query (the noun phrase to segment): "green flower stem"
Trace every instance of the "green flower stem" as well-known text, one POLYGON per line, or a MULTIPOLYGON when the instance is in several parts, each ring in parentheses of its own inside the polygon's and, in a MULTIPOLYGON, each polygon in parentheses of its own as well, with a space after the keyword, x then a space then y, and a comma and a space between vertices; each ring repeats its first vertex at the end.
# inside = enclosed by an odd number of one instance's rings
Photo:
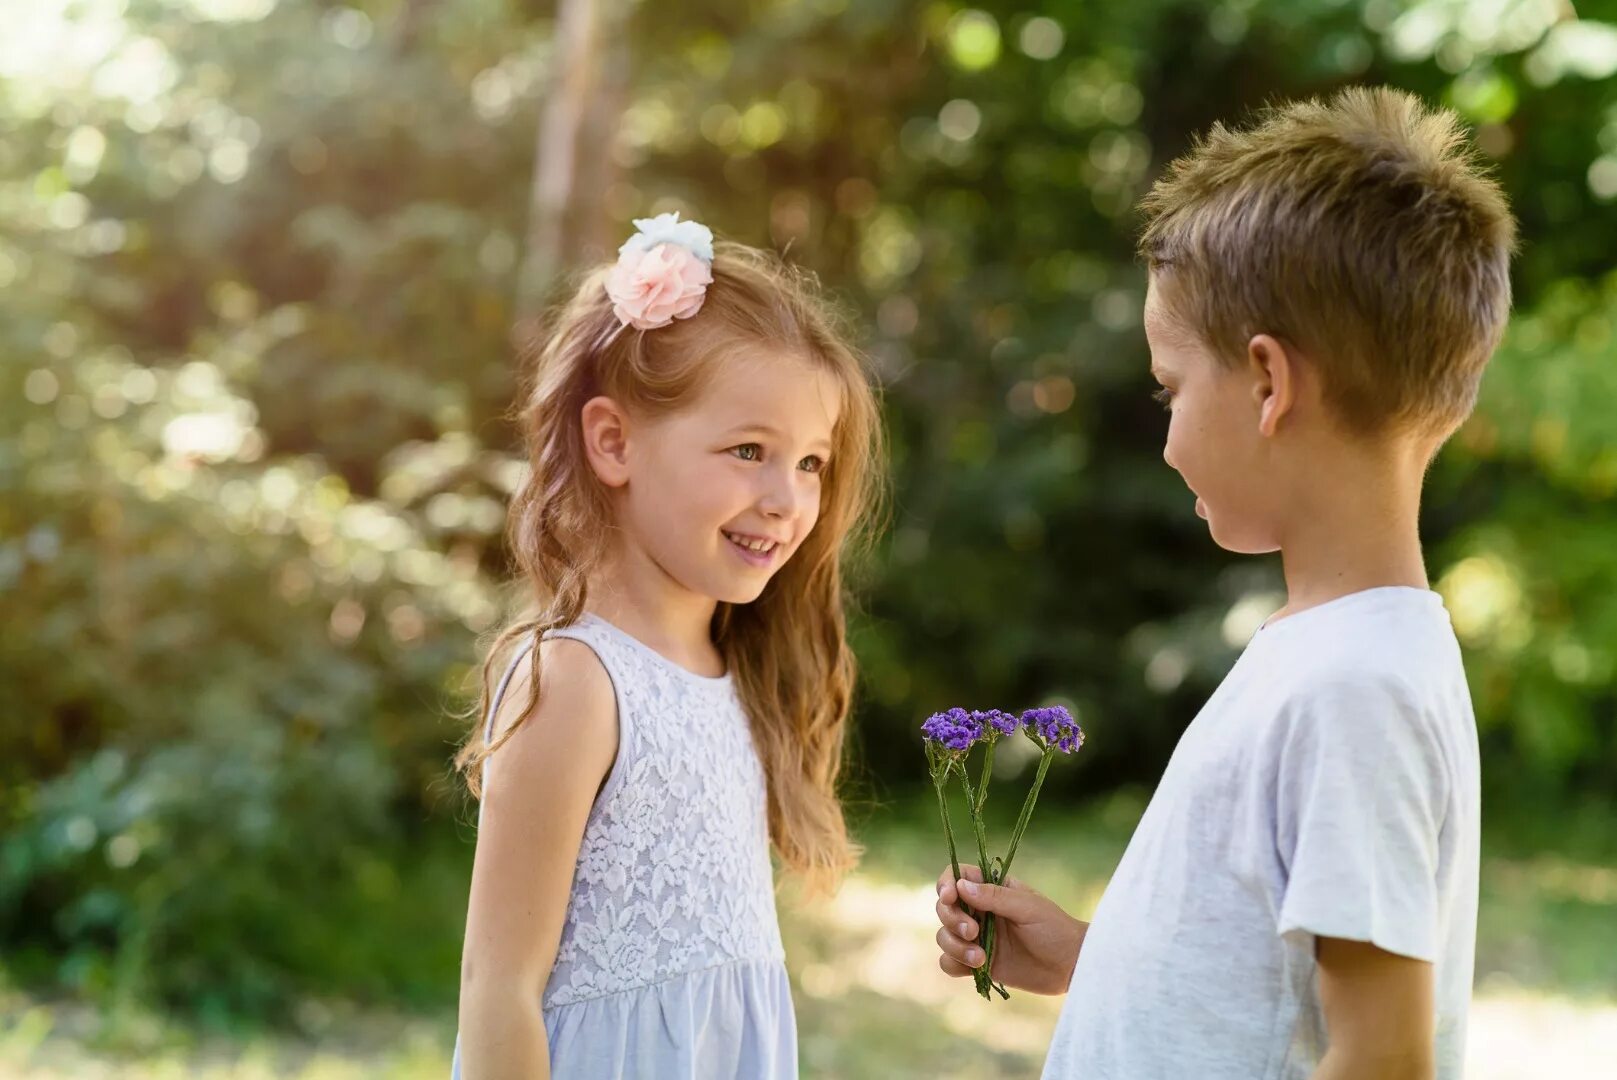
MULTIPOLYGON (((987 985, 998 992, 1002 998, 1008 999, 1009 995, 1003 986, 993 983, 991 973, 997 935, 996 921, 991 913, 986 913, 983 922, 983 946, 985 959, 981 969, 984 974, 987 985)), ((980 826, 988 789, 992 776, 995 749, 999 738, 998 734, 991 732, 987 741, 977 794, 976 807, 980 826)), ((998 885, 1004 875, 997 867, 992 873, 986 864, 983 868, 984 879, 998 885)))
MULTIPOLYGON (((1006 857, 996 868, 991 878, 986 866, 984 870, 985 880, 991 880, 996 884, 1002 884, 1008 878, 1010 867, 1020 840, 1030 820, 1036 800, 1056 751, 1047 749, 1041 757, 1034 781, 1025 800, 1014 829, 1006 857)), ((983 944, 985 959, 982 969, 985 973, 991 970, 996 935, 991 913, 984 913, 982 918, 983 928, 983 944)), ((987 984, 1008 999, 1009 995, 1002 986, 994 985, 990 977, 987 984)), ((987 998, 986 989, 979 983, 979 991, 987 998)))
POLYGON ((985 805, 988 787, 991 778, 996 744, 998 740, 997 736, 991 735, 986 744, 984 759, 980 775, 980 781, 975 806, 976 812, 980 816, 985 805))
POLYGON ((1055 750, 1047 749, 1041 758, 1034 781, 1025 800, 1012 834, 1008 851, 1001 868, 1002 876, 1008 877, 1012 861, 1023 833, 1028 824, 1041 787, 1050 765, 1056 754, 1055 750))
POLYGON ((952 871, 956 881, 960 880, 960 868, 944 791, 944 780, 934 775, 934 785, 937 796, 948 847, 952 871))
MULTIPOLYGON (((961 775, 979 853, 979 865, 984 883, 996 883, 991 872, 991 861, 988 855, 986 833, 981 811, 982 801, 981 794, 987 783, 986 769, 980 776, 981 783, 977 791, 972 788, 968 772, 962 766, 961 775)), ((973 971, 974 982, 979 994, 986 999, 990 999, 992 950, 995 927, 993 913, 983 912, 978 917, 981 928, 981 942, 984 953, 984 962, 973 971)))
POLYGON ((986 833, 980 809, 981 804, 964 768, 962 768, 962 783, 965 790, 975 838, 979 854, 979 867, 983 874, 983 880, 988 881, 990 861, 987 851, 986 833))

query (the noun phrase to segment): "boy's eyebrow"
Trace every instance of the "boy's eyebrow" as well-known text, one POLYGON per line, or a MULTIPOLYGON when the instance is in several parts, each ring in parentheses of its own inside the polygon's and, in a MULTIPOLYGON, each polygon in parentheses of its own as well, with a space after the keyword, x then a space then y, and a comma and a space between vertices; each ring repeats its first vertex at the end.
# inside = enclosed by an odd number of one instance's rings
MULTIPOLYGON (((778 440, 785 441, 785 436, 781 431, 766 423, 748 423, 733 428, 729 431, 730 436, 735 436, 749 434, 762 434, 778 440)), ((813 445, 817 448, 824 448, 828 454, 832 446, 829 440, 823 438, 816 441, 813 445)))

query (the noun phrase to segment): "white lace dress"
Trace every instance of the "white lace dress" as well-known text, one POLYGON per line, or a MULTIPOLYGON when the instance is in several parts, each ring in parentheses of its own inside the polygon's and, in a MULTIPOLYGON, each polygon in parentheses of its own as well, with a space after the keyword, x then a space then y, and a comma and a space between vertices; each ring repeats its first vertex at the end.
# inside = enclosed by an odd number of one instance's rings
MULTIPOLYGON (((559 1080, 642 1078, 646 1080, 772 1080, 797 1076, 796 1026, 774 900, 763 771, 730 676, 704 677, 685 669, 601 618, 586 614, 578 623, 547 635, 580 640, 595 651, 614 684, 620 736, 617 757, 587 820, 557 956, 541 1001, 553 1075, 559 1080)), ((513 660, 496 692, 488 723, 492 731, 493 713, 526 647, 513 660)), ((453 1076, 460 1078, 458 1043, 453 1076)))

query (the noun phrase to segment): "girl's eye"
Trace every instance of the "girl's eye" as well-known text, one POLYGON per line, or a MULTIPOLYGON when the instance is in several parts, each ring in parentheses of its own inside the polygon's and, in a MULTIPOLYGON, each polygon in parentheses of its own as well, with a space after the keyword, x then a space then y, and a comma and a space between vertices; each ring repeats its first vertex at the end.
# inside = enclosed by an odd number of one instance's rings
POLYGON ((745 444, 732 448, 731 452, 743 461, 756 461, 760 459, 761 455, 761 447, 757 444, 745 444))
POLYGON ((823 472, 826 466, 824 459, 814 455, 810 455, 801 460, 798 467, 804 471, 817 474, 823 472))
POLYGON ((1152 394, 1153 399, 1159 403, 1165 408, 1171 409, 1171 404, 1175 395, 1171 389, 1163 387, 1152 394))

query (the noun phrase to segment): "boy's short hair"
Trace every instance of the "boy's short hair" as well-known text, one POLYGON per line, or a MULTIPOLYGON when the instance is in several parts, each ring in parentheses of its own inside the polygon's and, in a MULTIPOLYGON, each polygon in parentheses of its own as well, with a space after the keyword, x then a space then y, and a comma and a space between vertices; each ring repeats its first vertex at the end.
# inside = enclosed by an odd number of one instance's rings
POLYGON ((1472 411, 1484 365, 1500 341, 1510 308, 1509 259, 1515 245, 1515 223, 1500 187, 1479 166, 1460 120, 1448 110, 1429 108, 1413 95, 1393 89, 1353 87, 1330 98, 1271 106, 1248 129, 1232 130, 1219 123, 1171 166, 1141 203, 1148 220, 1138 247, 1154 276, 1167 313, 1202 340, 1225 365, 1240 363, 1252 335, 1267 333, 1299 349, 1318 363, 1327 400, 1354 431, 1370 433, 1412 424, 1446 436, 1472 411))

